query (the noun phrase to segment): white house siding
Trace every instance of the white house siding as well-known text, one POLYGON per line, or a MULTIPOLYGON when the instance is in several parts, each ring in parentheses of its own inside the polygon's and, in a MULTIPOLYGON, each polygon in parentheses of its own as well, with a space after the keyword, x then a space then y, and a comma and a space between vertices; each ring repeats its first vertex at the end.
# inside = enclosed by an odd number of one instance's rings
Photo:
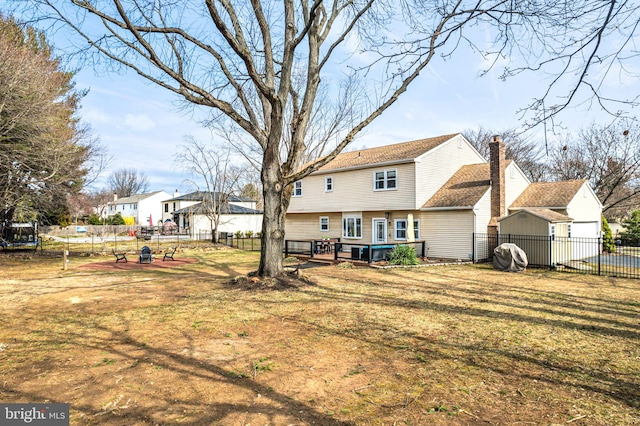
POLYGON ((168 200, 167 202, 165 198, 162 203, 162 220, 163 222, 169 219, 173 220, 174 218, 173 212, 184 208, 192 206, 201 202, 201 201, 177 200, 168 200), (168 205, 168 212, 165 212, 165 205, 168 205), (173 207, 175 203, 175 208, 173 207))
POLYGON ((290 240, 301 240, 318 239, 324 237, 337 238, 341 238, 342 217, 342 213, 316 213, 294 214, 288 213, 286 217, 285 228, 285 239, 290 240), (329 217, 329 231, 320 231, 320 216, 329 217))
POLYGON ((391 206, 395 209, 413 209, 416 203, 414 196, 415 167, 413 163, 401 164, 338 172, 334 172, 310 175, 302 180, 302 196, 296 197, 292 196, 288 211, 290 213, 322 212, 327 210, 327 205, 346 211, 385 210, 391 206), (374 191, 374 172, 391 169, 397 169, 397 190, 390 190, 374 191), (328 175, 333 178, 333 189, 330 193, 325 191, 325 179, 328 175))
POLYGON ((488 232, 488 225, 491 218, 491 193, 488 189, 486 193, 485 193, 474 207, 475 217, 474 233, 485 234, 488 232))
POLYGON ((390 212, 389 217, 385 218, 385 212, 376 211, 362 212, 346 212, 343 214, 348 216, 356 214, 362 216, 362 238, 346 238, 342 236, 342 213, 314 213, 304 214, 288 213, 286 221, 286 234, 285 238, 291 240, 301 240, 318 239, 323 237, 336 238, 340 238, 342 242, 357 244, 371 244, 373 241, 373 219, 384 219, 387 221, 387 243, 403 243, 407 240, 395 240, 395 219, 407 219, 409 214, 413 214, 415 220, 419 220, 420 227, 419 232, 420 239, 423 240, 424 226, 420 211, 405 210, 407 211, 394 211, 390 212), (329 232, 320 231, 320 217, 329 217, 329 232))
POLYGON ((428 200, 458 171, 461 166, 471 164, 486 163, 486 161, 463 137, 457 136, 449 141, 445 142, 422 156, 416 164, 416 168, 415 197, 417 204, 414 208, 418 209, 428 200))
POLYGON ((601 225, 602 207, 599 200, 586 181, 574 197, 567 208, 567 214, 574 219, 571 229, 571 237, 573 245, 572 254, 574 259, 582 259, 597 255, 600 249, 598 245, 591 240, 601 236, 601 225))
MULTIPOLYGON (((219 221, 218 232, 225 232, 233 234, 237 231, 245 232, 250 230, 256 233, 261 231, 262 227, 262 215, 256 214, 254 215, 221 215, 219 221)), ((191 235, 196 236, 201 232, 210 232, 212 228, 212 222, 206 215, 193 215, 191 218, 190 229, 191 235)))
POLYGON ((146 198, 140 201, 138 205, 138 215, 137 224, 144 226, 149 225, 148 218, 151 216, 154 225, 155 225, 162 220, 162 201, 166 200, 170 195, 163 191, 161 191, 146 198))
POLYGON ((517 199, 528 186, 530 183, 528 179, 516 164, 512 161, 505 170, 505 203, 507 208, 517 199))
POLYGON ((572 230, 572 237, 585 237, 596 238, 600 236, 601 226, 602 207, 598 199, 589 186, 586 181, 571 201, 567 207, 567 214, 574 219, 574 224, 586 223, 590 225, 581 226, 579 225, 572 230))
POLYGON ((469 210, 432 211, 425 212, 421 212, 420 216, 423 233, 422 239, 426 240, 428 249, 428 257, 435 258, 456 259, 469 260, 472 253, 472 235, 474 231, 474 224, 475 220, 473 212, 470 208, 469 210))

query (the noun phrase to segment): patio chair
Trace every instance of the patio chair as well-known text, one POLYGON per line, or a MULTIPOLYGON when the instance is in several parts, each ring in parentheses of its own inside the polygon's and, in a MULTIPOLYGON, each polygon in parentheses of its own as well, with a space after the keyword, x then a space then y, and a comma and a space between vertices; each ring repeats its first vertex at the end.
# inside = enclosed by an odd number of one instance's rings
POLYGON ((151 249, 147 246, 143 246, 140 253, 139 258, 139 263, 151 263, 152 261, 152 254, 151 249))
POLYGON ((164 261, 167 259, 172 259, 170 260, 174 261, 174 255, 177 249, 177 247, 174 247, 172 251, 168 251, 164 253, 163 260, 164 261))
POLYGON ((116 263, 117 263, 123 260, 126 264, 128 262, 126 256, 125 252, 117 253, 113 248, 112 251, 114 255, 116 258, 116 263))

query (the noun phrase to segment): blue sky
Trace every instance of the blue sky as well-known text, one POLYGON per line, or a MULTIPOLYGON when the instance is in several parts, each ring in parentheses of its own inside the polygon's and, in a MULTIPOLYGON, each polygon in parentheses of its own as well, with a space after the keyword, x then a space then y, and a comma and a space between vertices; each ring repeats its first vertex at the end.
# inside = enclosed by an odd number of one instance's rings
MULTIPOLYGON (((529 73, 503 81, 499 80, 500 66, 480 78, 480 74, 489 64, 480 57, 461 47, 448 61, 437 57, 399 100, 361 134, 354 144, 357 148, 370 147, 457 132, 480 126, 496 131, 521 127, 518 111, 526 106, 534 96, 542 96, 550 77, 542 73, 529 73)), ((177 97, 164 89, 153 85, 132 72, 104 74, 85 67, 76 76, 77 88, 90 90, 82 103, 81 118, 92 127, 113 158, 110 168, 103 173, 104 179, 111 171, 122 168, 137 168, 148 176, 151 190, 164 190, 168 192, 178 189, 182 192, 190 190, 174 158, 186 135, 195 136, 199 141, 215 143, 215 136, 199 124, 197 118, 181 109, 177 97)), ((597 109, 588 110, 583 106, 569 109, 560 118, 565 127, 574 131, 594 120, 605 122, 611 118, 597 109)), ((640 93, 640 80, 618 77, 613 73, 605 82, 614 93, 640 93)), ((53 42, 63 44, 69 40, 64 28, 55 33, 53 42)), ((640 63, 634 63, 626 64, 631 70, 640 69, 640 63)), ((539 127, 532 131, 540 137, 543 129, 539 127)), ((504 58, 498 65, 506 64, 504 58)))
MULTIPOLYGON (((448 61, 436 60, 405 94, 355 141, 356 148, 371 147, 457 132, 481 126, 495 130, 520 127, 518 111, 546 87, 540 75, 531 74, 502 82, 494 72, 479 78, 482 62, 476 56, 467 56, 448 61)), ((150 84, 134 73, 97 75, 90 69, 83 69, 76 78, 78 87, 91 90, 82 103, 81 116, 94 130, 114 158, 110 170, 126 167, 131 167, 144 171, 149 178, 151 189, 171 192, 175 189, 185 192, 189 189, 174 160, 176 151, 186 135, 195 136, 198 140, 215 142, 215 136, 201 126, 191 114, 180 109, 177 97, 163 89, 150 84)), ((578 108, 568 110, 561 118, 566 128, 575 130, 593 120, 606 120, 610 118, 599 111, 588 111, 578 108)), ((532 131, 540 136, 542 127, 532 131)))

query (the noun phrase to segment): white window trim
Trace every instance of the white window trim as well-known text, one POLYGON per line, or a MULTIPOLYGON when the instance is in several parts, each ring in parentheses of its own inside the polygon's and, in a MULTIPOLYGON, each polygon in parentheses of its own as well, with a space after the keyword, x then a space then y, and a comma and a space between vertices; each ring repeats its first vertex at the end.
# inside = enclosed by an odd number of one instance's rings
POLYGON ((399 185, 398 184, 398 174, 397 167, 392 169, 377 170, 373 172, 373 191, 390 191, 397 190, 399 185), (384 173, 384 188, 376 188, 376 174, 381 172, 384 173), (388 172, 395 172, 395 187, 391 188, 388 188, 388 175, 387 177, 388 172))
POLYGON ((399 241, 406 241, 407 239, 406 233, 407 233, 408 226, 407 219, 395 219, 394 222, 394 240, 399 241), (405 226, 403 230, 405 234, 405 238, 399 238, 398 235, 398 231, 400 230, 397 225, 401 222, 404 222, 405 226))
MULTIPOLYGON (((399 238, 397 233, 398 229, 397 222, 406 222, 404 230, 406 235, 408 228, 408 219, 394 219, 394 240, 399 241, 406 241, 407 237, 403 238, 399 238)), ((420 237, 420 219, 414 219, 414 239, 419 241, 420 237)))
POLYGON ((319 219, 319 227, 321 232, 329 232, 330 226, 330 221, 328 216, 320 216, 319 219), (326 219, 326 223, 327 229, 323 229, 323 219, 326 219))
POLYGON ((325 179, 325 192, 333 192, 334 182, 333 176, 326 176, 325 179), (330 181, 331 188, 329 190, 328 187, 328 182, 330 181))
POLYGON ((302 191, 302 182, 303 181, 299 180, 293 183, 293 193, 292 197, 302 197, 303 192, 302 191), (299 186, 300 193, 298 196, 296 193, 299 186))
POLYGON ((344 239, 363 239, 363 223, 361 214, 345 214, 342 218, 342 230, 341 232, 344 239), (354 230, 357 230, 356 224, 356 220, 360 219, 360 235, 351 236, 347 236, 347 228, 345 220, 354 219, 354 230))

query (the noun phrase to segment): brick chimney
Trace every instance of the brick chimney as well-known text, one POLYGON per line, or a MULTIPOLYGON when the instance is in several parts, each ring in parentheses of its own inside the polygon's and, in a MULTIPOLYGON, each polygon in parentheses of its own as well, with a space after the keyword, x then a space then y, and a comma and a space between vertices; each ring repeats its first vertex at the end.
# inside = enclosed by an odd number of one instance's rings
POLYGON ((506 210, 505 193, 505 145, 501 140, 499 136, 493 136, 493 141, 489 143, 490 153, 489 164, 490 162, 491 196, 491 218, 488 229, 489 234, 493 233, 497 234, 498 230, 498 225, 497 220, 501 217, 507 214, 506 210))

